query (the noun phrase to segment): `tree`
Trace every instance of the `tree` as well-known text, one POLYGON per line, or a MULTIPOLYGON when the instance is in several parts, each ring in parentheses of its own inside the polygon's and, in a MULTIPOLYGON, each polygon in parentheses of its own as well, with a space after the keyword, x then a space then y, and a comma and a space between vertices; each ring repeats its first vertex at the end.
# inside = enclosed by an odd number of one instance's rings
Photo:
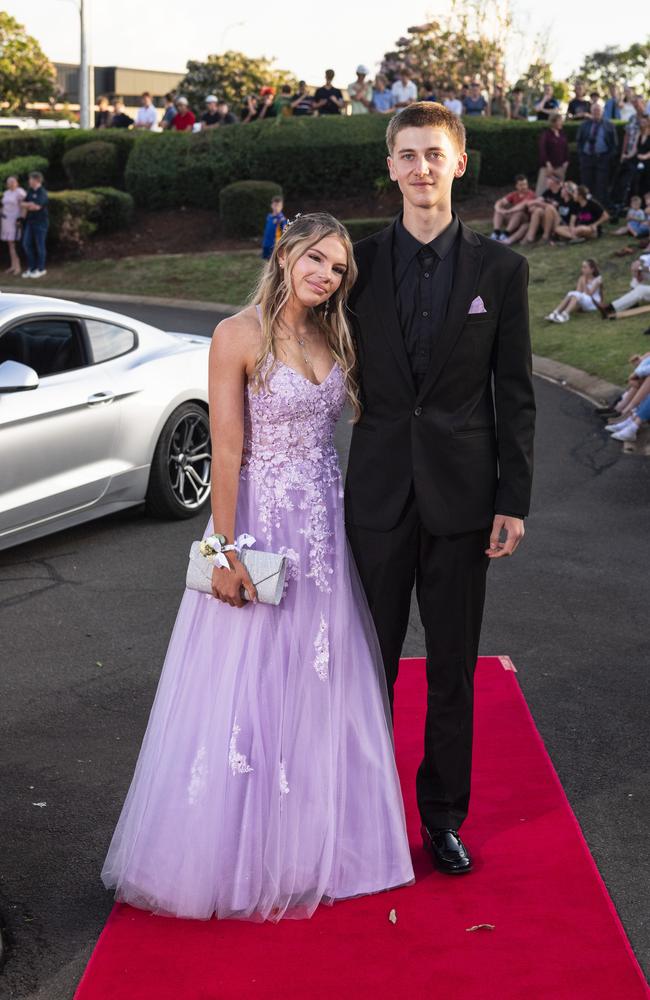
POLYGON ((196 111, 202 106, 206 96, 212 94, 227 101, 231 105, 236 106, 242 103, 248 95, 259 92, 262 86, 271 86, 278 88, 286 82, 295 88, 297 81, 295 76, 288 71, 273 68, 272 61, 265 58, 251 58, 237 51, 228 50, 222 54, 209 55, 205 62, 187 61, 187 74, 179 84, 178 93, 183 93, 196 111))
POLYGON ((45 55, 36 39, 27 34, 23 26, 5 12, 0 12, 0 99, 9 104, 8 111, 11 113, 31 102, 49 102, 54 99, 56 92, 56 71, 45 55))
POLYGON ((625 49, 615 46, 608 46, 604 50, 596 51, 586 56, 580 69, 572 75, 571 80, 581 79, 591 88, 604 89, 608 83, 613 82, 639 88, 644 91, 650 86, 650 37, 643 43, 635 43, 625 49))
POLYGON ((409 28, 406 35, 397 41, 395 50, 385 54, 380 70, 393 82, 402 67, 408 67, 417 81, 429 81, 437 88, 476 77, 489 84, 502 82, 505 75, 505 41, 511 22, 508 0, 493 0, 483 3, 478 0, 453 0, 450 13, 437 20, 409 28))
POLYGON ((553 94, 558 100, 565 101, 568 96, 568 85, 562 81, 554 81, 552 73, 551 64, 544 59, 532 63, 514 85, 524 91, 530 108, 539 99, 543 92, 544 84, 551 84, 553 88, 553 94))

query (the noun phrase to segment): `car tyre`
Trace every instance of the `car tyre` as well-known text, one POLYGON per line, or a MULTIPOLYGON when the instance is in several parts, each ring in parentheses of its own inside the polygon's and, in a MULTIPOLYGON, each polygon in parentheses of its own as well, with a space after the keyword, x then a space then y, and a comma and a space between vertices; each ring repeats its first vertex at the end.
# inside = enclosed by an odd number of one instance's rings
POLYGON ((154 452, 145 502, 145 511, 150 516, 166 519, 187 519, 195 516, 204 510, 210 499, 210 467, 211 453, 209 431, 209 419, 207 410, 197 403, 183 403, 172 412, 162 429, 154 452))

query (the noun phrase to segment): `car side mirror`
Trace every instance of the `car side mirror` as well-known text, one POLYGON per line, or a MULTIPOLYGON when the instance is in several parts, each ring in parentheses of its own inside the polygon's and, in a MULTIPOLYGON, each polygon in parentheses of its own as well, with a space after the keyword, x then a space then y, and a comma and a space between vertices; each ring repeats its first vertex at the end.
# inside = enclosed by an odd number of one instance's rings
POLYGON ((37 372, 32 368, 19 362, 9 360, 0 364, 0 393, 5 393, 18 392, 37 388, 39 384, 39 378, 37 372))

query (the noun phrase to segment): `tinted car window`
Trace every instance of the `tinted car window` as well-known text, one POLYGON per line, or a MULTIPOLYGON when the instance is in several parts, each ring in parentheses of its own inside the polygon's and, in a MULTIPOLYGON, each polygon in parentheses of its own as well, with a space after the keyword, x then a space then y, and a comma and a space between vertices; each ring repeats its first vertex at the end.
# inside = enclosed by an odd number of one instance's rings
POLYGON ((44 318, 24 322, 16 325, 0 334, 0 363, 9 360, 20 362, 34 369, 40 378, 81 367, 85 362, 79 326, 76 321, 62 318, 44 318))
POLYGON ((119 356, 131 350, 135 345, 135 334, 130 330, 123 327, 102 321, 85 319, 86 327, 91 347, 93 362, 102 362, 119 356))

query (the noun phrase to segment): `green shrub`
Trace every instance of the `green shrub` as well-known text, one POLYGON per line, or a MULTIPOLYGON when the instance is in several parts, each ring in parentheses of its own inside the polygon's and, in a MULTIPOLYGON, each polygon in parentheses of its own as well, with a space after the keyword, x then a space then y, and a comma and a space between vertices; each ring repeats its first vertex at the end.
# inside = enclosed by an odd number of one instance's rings
POLYGON ((134 200, 128 193, 109 187, 97 187, 89 189, 90 193, 98 195, 100 199, 98 223, 99 230, 103 232, 110 232, 130 227, 133 223, 134 213, 134 200))
POLYGON ((65 152, 62 162, 68 181, 73 187, 84 189, 99 185, 114 185, 118 178, 118 161, 117 150, 113 144, 98 140, 98 141, 75 146, 65 152))
POLYGON ((133 216, 133 199, 127 193, 111 188, 101 188, 81 190, 67 190, 50 193, 48 205, 50 221, 48 240, 51 244, 59 246, 69 252, 81 252, 84 242, 98 232, 108 232, 127 227, 131 223, 133 216))
MULTIPOLYGON (((132 150, 137 142, 148 133, 141 131, 132 131, 124 129, 104 129, 100 130, 71 130, 65 134, 64 145, 64 152, 70 151, 71 149, 99 141, 110 144, 115 150, 117 155, 117 180, 120 187, 124 187, 124 177, 127 163, 132 150)), ((97 183, 109 183, 105 179, 97 183)))
POLYGON ((271 197, 282 194, 281 186, 272 181, 245 180, 232 183, 221 190, 219 197, 219 210, 224 234, 233 237, 250 237, 262 235, 265 219, 270 210, 271 197))
POLYGON ((77 191, 71 190, 50 193, 48 205, 50 224, 48 234, 48 242, 72 252, 80 252, 85 241, 98 230, 101 213, 101 196, 88 190, 77 191))
POLYGON ((39 171, 45 175, 49 165, 47 159, 36 155, 31 156, 19 156, 0 164, 0 187, 4 188, 8 176, 16 176, 22 185, 26 186, 29 173, 35 171, 39 171))

